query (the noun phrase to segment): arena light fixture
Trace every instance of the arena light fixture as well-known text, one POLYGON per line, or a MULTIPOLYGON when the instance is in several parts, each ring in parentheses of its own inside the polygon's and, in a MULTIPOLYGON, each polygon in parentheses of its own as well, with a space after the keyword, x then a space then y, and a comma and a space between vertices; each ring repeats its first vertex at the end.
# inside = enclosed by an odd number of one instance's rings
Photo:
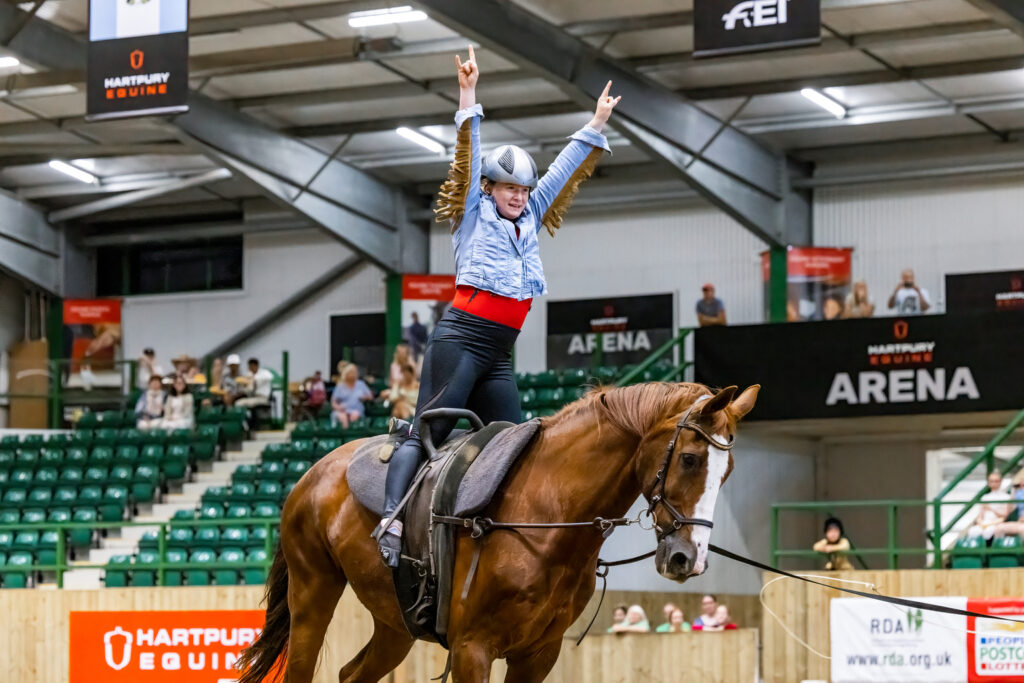
POLYGON ((847 109, 840 103, 831 97, 817 90, 810 88, 805 88, 801 90, 801 94, 807 99, 833 114, 837 119, 841 119, 845 117, 847 113, 847 109))
POLYGON ((0 56, 0 69, 12 68, 17 66, 20 64, 20 60, 15 57, 11 56, 0 56))
POLYGON ((440 155, 445 153, 445 149, 444 145, 429 137, 419 132, 406 127, 399 127, 394 131, 400 136, 429 150, 440 155))
POLYGON ((97 184, 99 179, 95 176, 62 160, 51 160, 48 165, 53 169, 63 173, 84 183, 91 184, 97 184))
POLYGON ((348 23, 351 28, 359 28, 384 25, 426 20, 428 16, 423 11, 415 10, 410 6, 398 6, 389 8, 356 12, 349 15, 348 23))

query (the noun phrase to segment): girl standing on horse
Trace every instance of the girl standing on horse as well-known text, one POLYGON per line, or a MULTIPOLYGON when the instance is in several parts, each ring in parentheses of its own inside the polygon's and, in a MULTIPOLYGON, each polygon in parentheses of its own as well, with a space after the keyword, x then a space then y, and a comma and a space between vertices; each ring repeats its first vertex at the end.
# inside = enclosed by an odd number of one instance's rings
MULTIPOLYGON (((576 133, 539 181, 536 164, 527 151, 512 145, 501 145, 481 159, 479 128, 483 112, 474 95, 479 73, 472 45, 467 63, 456 56, 461 106, 456 115, 457 143, 448 178, 442 186, 435 215, 438 221, 450 221, 455 252, 457 289, 454 301, 433 332, 425 350, 416 415, 435 408, 470 408, 484 421, 521 421, 520 402, 511 359, 512 349, 534 297, 548 293, 539 254, 538 229, 543 225, 553 236, 580 185, 592 172, 603 153, 610 150, 606 137, 601 132, 620 98, 609 96, 611 81, 605 87, 591 121, 576 133)), ((391 459, 387 476, 383 528, 404 496, 424 453, 417 426, 391 459)), ((379 534, 378 541, 385 563, 398 567, 402 525, 397 519, 379 534)), ((441 444, 454 427, 455 419, 432 421, 429 426, 433 443, 441 444)))

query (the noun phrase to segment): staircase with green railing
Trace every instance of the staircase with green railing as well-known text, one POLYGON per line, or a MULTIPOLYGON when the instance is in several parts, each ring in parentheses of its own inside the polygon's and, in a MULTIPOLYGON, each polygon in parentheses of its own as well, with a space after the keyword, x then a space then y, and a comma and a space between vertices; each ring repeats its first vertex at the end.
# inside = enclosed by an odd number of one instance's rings
POLYGON ((674 337, 652 352, 650 356, 624 375, 616 382, 616 386, 624 386, 645 381, 682 381, 686 370, 694 364, 686 360, 685 340, 695 330, 683 327, 674 337), (664 365, 668 365, 667 369, 662 369, 664 365), (653 372, 658 367, 659 371, 653 372))

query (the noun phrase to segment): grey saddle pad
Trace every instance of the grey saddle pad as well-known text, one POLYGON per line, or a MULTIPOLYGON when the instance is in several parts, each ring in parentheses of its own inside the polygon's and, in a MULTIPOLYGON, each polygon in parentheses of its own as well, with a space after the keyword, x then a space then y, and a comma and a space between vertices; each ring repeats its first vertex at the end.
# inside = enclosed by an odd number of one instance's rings
MULTIPOLYGON (((500 432, 476 458, 466 473, 456 497, 455 516, 474 515, 486 506, 517 458, 537 432, 540 424, 539 420, 532 420, 500 432)), ((384 506, 384 485, 388 464, 380 461, 378 453, 387 438, 385 434, 370 439, 357 449, 348 467, 347 478, 349 486, 358 501, 376 514, 382 515, 384 506)), ((457 437, 452 441, 461 442, 463 438, 457 437)))

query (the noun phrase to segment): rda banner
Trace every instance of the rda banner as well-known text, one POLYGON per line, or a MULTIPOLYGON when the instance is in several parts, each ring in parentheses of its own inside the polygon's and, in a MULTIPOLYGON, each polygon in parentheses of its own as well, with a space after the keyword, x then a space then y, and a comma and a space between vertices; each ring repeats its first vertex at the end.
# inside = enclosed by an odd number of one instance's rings
POLYGON ((87 76, 87 120, 102 120, 147 115, 187 112, 188 84, 188 0, 89 0, 89 31, 90 37, 87 76))
POLYGON ((820 43, 820 0, 694 0, 694 57, 706 57, 726 54, 776 49, 820 43))

